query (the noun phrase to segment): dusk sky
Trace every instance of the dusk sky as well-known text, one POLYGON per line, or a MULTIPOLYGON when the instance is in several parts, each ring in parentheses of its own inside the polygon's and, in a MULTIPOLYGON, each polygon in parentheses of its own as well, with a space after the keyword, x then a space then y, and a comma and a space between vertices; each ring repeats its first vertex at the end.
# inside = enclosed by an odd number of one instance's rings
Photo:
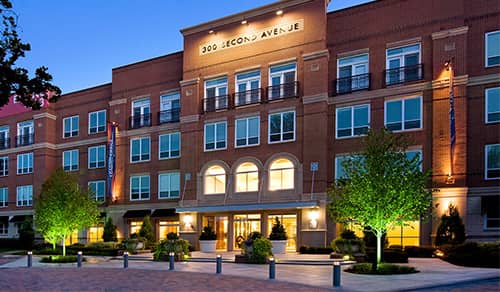
MULTIPOLYGON (((45 1, 25 0, 12 0, 14 10, 18 16, 19 30, 23 40, 31 44, 32 49, 25 58, 19 61, 17 65, 27 67, 30 71, 39 66, 47 66, 54 77, 54 83, 66 93, 110 82, 111 78, 112 68, 183 50, 182 36, 179 30, 188 27, 275 2, 275 0, 256 0, 248 1, 222 0, 212 1, 186 0, 180 1, 140 0, 49 0, 45 1)), ((367 2, 370 0, 332 0, 329 6, 329 12, 367 2)))

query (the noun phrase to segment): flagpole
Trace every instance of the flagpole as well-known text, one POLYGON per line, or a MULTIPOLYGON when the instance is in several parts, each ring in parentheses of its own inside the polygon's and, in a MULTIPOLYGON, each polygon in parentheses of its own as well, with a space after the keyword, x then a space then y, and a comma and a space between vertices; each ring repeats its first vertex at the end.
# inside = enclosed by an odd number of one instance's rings
POLYGON ((454 101, 454 95, 453 80, 454 82, 453 60, 450 60, 448 64, 449 74, 449 107, 450 105, 449 111, 450 133, 450 147, 449 151, 450 155, 450 171, 448 175, 447 182, 449 185, 454 183, 453 175, 454 171, 454 149, 456 142, 455 120, 454 101))

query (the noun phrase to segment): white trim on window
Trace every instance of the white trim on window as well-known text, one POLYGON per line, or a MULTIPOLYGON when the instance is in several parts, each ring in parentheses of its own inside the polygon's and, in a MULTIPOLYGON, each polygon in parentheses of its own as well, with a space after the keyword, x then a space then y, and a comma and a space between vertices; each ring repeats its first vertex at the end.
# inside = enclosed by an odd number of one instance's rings
POLYGON ((62 166, 65 171, 78 171, 79 167, 79 153, 78 149, 73 149, 71 150, 63 151, 62 156, 62 166), (76 161, 73 160, 76 158, 76 161), (76 162, 76 164, 73 163, 76 162), (68 156, 70 157, 65 157, 68 156))
POLYGON ((140 137, 132 138, 131 137, 129 146, 130 150, 130 154, 129 159, 130 157, 130 163, 135 163, 146 162, 151 160, 151 139, 148 135, 148 137, 140 137), (139 141, 139 159, 134 161, 133 158, 133 145, 134 141, 139 141), (141 141, 145 139, 149 140, 148 141, 148 147, 147 152, 143 153, 142 144, 144 143, 141 141), (147 154, 147 158, 146 158, 142 156, 146 156, 147 154))
POLYGON ((99 111, 89 112, 88 115, 88 134, 91 135, 99 133, 103 133, 106 132, 106 119, 107 111, 105 110, 97 110, 99 111), (91 120, 93 115, 95 115, 96 123, 95 131, 93 133, 91 130, 91 120), (99 119, 99 115, 104 112, 103 122, 102 120, 102 126, 101 123, 101 119, 99 119))
POLYGON ((181 157, 181 136, 180 132, 172 132, 174 133, 160 134, 158 140, 158 159, 161 160, 177 158, 181 157), (161 146, 162 146, 162 137, 168 137, 168 150, 162 152, 161 146), (172 137, 174 136, 178 136, 178 141, 179 141, 178 145, 178 149, 172 149, 172 137), (168 157, 161 157, 161 153, 168 153, 168 157), (172 155, 172 152, 178 152, 178 154, 176 155, 172 155))
MULTIPOLYGON (((489 54, 488 49, 488 40, 490 36, 495 35, 495 36, 498 35, 499 40, 500 38, 500 30, 496 30, 498 31, 494 31, 486 33, 485 34, 485 67, 493 67, 500 66, 500 61, 496 64, 489 65, 489 59, 492 58, 498 58, 500 59, 500 54, 498 55, 492 55, 491 57, 487 54, 489 54)), ((500 45, 497 41, 497 45, 500 46, 500 45)), ((497 49, 500 51, 500 48, 497 49)))
POLYGON ((75 115, 69 117, 63 118, 63 138, 67 138, 78 137, 79 135, 79 115, 75 115), (66 121, 68 121, 69 119, 69 128, 66 127, 66 121), (76 119, 76 123, 75 125, 75 121, 76 119))
POLYGON ((94 188, 95 190, 99 190, 98 185, 102 185, 102 189, 103 193, 101 194, 98 193, 98 191, 95 191, 94 195, 96 196, 94 197, 97 202, 103 202, 105 201, 106 191, 106 181, 104 180, 98 180, 96 181, 89 181, 88 183, 88 187, 90 190, 91 186, 91 185, 95 185, 94 188))
POLYGON ((17 154, 17 174, 28 174, 33 172, 33 167, 34 163, 33 158, 33 152, 19 154, 17 154))
POLYGON ((106 145, 100 145, 96 146, 88 147, 88 169, 92 169, 103 168, 106 166, 106 145), (99 161, 99 152, 102 151, 103 155, 103 159, 99 161), (95 154, 94 155, 90 154, 95 150, 95 154), (91 163, 95 163, 95 166, 92 166, 91 163))
POLYGON ((178 172, 164 172, 166 173, 162 173, 158 174, 158 199, 168 199, 179 198, 180 196, 180 173, 178 172), (163 191, 162 188, 162 177, 167 177, 168 182, 168 186, 164 186, 163 191), (166 192, 166 196, 161 196, 162 192, 166 192))
POLYGON ((500 144, 488 144, 490 145, 485 145, 484 150, 485 148, 484 161, 484 179, 487 180, 498 180, 500 179, 500 167, 496 168, 488 168, 488 159, 489 149, 494 147, 497 148, 499 158, 498 156, 499 164, 500 162, 500 144), (490 170, 498 172, 499 174, 497 177, 488 177, 488 171, 490 171, 490 170))
MULTIPOLYGON (((235 119, 235 123, 234 127, 235 129, 234 142, 235 148, 243 148, 248 147, 259 146, 260 144, 260 116, 250 116, 252 117, 247 117, 235 119), (238 144, 238 121, 245 121, 245 144, 239 145, 238 144), (250 128, 251 124, 250 125, 250 120, 254 120, 256 119, 257 121, 257 136, 255 136, 249 137, 250 128), (257 139, 256 143, 252 143, 252 144, 249 143, 250 139, 254 139, 256 138, 257 139)), ((241 140, 244 138, 240 139, 241 140)))
POLYGON ((366 133, 362 134, 355 134, 355 132, 356 128, 362 128, 367 127, 367 132, 370 128, 370 120, 371 116, 370 109, 370 104, 362 104, 360 105, 348 106, 344 107, 340 107, 336 109, 335 128, 335 135, 336 139, 340 139, 351 138, 355 137, 366 136, 366 133), (367 109, 367 122, 368 122, 365 126, 361 127, 357 127, 354 126, 355 118, 355 110, 364 108, 366 107, 367 109), (351 119, 350 122, 350 127, 348 128, 339 128, 339 111, 341 111, 342 110, 350 110, 351 119), (339 130, 347 130, 347 129, 351 130, 349 135, 339 137, 338 132, 339 134, 339 130))
POLYGON ((414 131, 422 130, 424 126, 423 123, 423 100, 422 96, 410 96, 412 97, 408 97, 393 99, 389 99, 384 101, 384 127, 386 127, 387 129, 387 113, 388 115, 387 108, 387 104, 393 102, 401 101, 401 129, 397 130, 392 130, 388 128, 388 129, 395 133, 399 132, 414 131), (419 100, 419 113, 420 111, 419 124, 420 124, 418 128, 412 128, 406 129, 405 124, 405 122, 418 121, 416 120, 410 120, 406 121, 405 118, 405 104, 407 100, 410 100, 418 98, 419 100))
POLYGON ((130 201, 136 201, 149 200, 151 196, 151 180, 149 175, 132 175, 134 176, 130 176, 129 182, 130 184, 129 189, 130 193, 129 197, 130 201), (132 195, 132 180, 134 179, 138 179, 138 192, 138 198, 133 200, 132 195), (147 177, 148 181, 148 188, 147 192, 144 192, 144 196, 143 198, 142 185, 142 179, 147 177), (145 194, 147 194, 147 197, 145 197, 145 194))
POLYGON ((214 151, 223 150, 227 149, 228 145, 227 140, 227 121, 220 121, 222 122, 206 123, 204 126, 204 151, 207 152, 214 151), (213 141, 214 147, 209 149, 207 149, 207 127, 209 126, 213 126, 214 128, 214 134, 213 141), (223 124, 224 126, 224 139, 219 141, 218 139, 217 141, 217 131, 218 125, 220 125, 223 124), (217 143, 224 143, 224 147, 217 147, 217 143))
POLYGON ((16 189, 16 206, 20 207, 25 206, 32 206, 33 204, 33 190, 32 185, 26 185, 22 186, 17 186, 16 189))
MULTIPOLYGON (((268 116, 268 143, 271 144, 294 142, 296 139, 296 112, 294 111, 284 111, 286 112, 282 112, 270 113, 268 116), (280 115, 280 129, 279 136, 280 134, 280 139, 275 141, 271 141, 271 116, 275 116, 276 115, 280 115), (293 130, 291 131, 284 132, 283 129, 284 124, 283 123, 283 116, 289 113, 293 113, 293 130), (290 134, 291 133, 293 134, 293 138, 289 139, 285 139, 282 137, 286 134, 290 134)), ((275 133, 272 135, 276 135, 279 133, 275 133)))
POLYGON ((500 122, 500 111, 496 112, 492 112, 492 114, 498 115, 499 119, 490 121, 489 118, 490 113, 488 110, 490 96, 492 98, 496 97, 498 100, 497 103, 500 104, 500 87, 491 87, 493 88, 489 88, 485 89, 485 123, 487 124, 496 123, 500 122), (492 92, 497 92, 496 96, 492 92))

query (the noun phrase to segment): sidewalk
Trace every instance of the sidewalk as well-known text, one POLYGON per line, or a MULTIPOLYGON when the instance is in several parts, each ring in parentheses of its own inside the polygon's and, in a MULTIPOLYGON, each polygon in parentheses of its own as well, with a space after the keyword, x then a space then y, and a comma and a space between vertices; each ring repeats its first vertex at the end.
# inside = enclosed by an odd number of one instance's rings
MULTIPOLYGON (((420 258, 410 258, 408 264, 416 268, 421 272, 415 274, 382 276, 364 275, 359 275, 343 272, 341 276, 341 291, 396 291, 420 289, 485 279, 500 277, 500 269, 471 268, 456 266, 438 259, 420 258)), ((331 261, 327 255, 310 255, 289 254, 276 257, 276 281, 299 284, 332 289, 332 269, 331 261), (315 265, 292 264, 294 262, 302 262, 307 260, 315 265)), ((268 279, 269 265, 261 265, 237 264, 224 262, 222 268, 222 274, 264 280, 268 279)), ((175 262, 175 271, 180 272, 215 274, 215 262, 188 261, 188 262, 175 262)), ((96 257, 88 256, 83 264, 84 269, 99 268, 123 269, 123 263, 121 257, 114 258, 108 257, 96 257)), ((134 259, 131 255, 129 262, 129 269, 168 271, 168 262, 155 262, 143 259, 149 255, 142 255, 134 259)), ((33 267, 46 268, 74 268, 77 264, 63 264, 57 265, 40 263, 38 257, 33 257, 33 267)), ((17 268, 25 268, 27 263, 27 257, 24 256, 12 262, 0 265, 0 269, 17 268)), ((215 259, 215 254, 193 253, 194 259, 215 259)), ((234 259, 234 253, 222 253, 223 260, 234 259)))

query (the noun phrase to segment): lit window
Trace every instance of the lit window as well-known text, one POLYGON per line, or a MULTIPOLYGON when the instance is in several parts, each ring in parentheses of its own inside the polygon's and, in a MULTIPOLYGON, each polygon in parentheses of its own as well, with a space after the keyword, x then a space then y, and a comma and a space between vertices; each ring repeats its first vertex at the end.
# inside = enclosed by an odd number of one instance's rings
POLYGON ((204 108, 206 112, 212 112, 216 110, 222 109, 226 109, 228 105, 227 84, 227 77, 225 76, 219 78, 207 80, 205 82, 205 93, 204 108))
POLYGON ((420 80, 423 76, 420 64, 420 44, 416 44, 412 45, 388 49, 386 52, 386 85, 391 85, 411 81, 420 80))
POLYGON ((271 164, 269 174, 269 188, 271 191, 293 189, 294 187, 294 171, 295 173, 294 164, 290 160, 283 158, 274 160, 271 164))
POLYGON ((259 143, 260 123, 260 119, 257 115, 257 117, 253 117, 237 119, 235 122, 236 147, 240 147, 258 145, 259 143))
POLYGON ((283 64, 272 66, 270 68, 269 77, 269 81, 268 96, 269 100, 281 99, 283 98, 294 97, 298 95, 298 90, 296 83, 296 63, 290 63, 288 64, 283 64))
POLYGON ((7 207, 8 207, 8 189, 7 187, 3 187, 1 188, 0 189, 0 208, 7 207))
POLYGON ((89 147, 88 150, 88 168, 91 169, 97 168, 101 168, 105 167, 105 155, 106 149, 105 145, 101 145, 99 146, 89 147))
POLYGON ((215 165, 205 170, 204 181, 204 194, 221 194, 225 193, 226 181, 226 172, 221 166, 215 165))
POLYGON ((33 201, 32 200, 33 198, 32 185, 28 185, 24 186, 19 186, 16 188, 17 194, 17 206, 32 206, 33 201))
POLYGON ((237 91, 235 95, 235 105, 238 106, 249 104, 252 104, 260 102, 260 94, 261 96, 260 87, 260 71, 252 71, 250 72, 240 73, 236 75, 236 89, 237 91))
POLYGON ((69 150, 63 152, 63 169, 66 171, 74 171, 78 170, 79 167, 78 150, 69 150))
POLYGON ((150 179, 149 175, 145 175, 141 176, 131 176, 130 179, 130 200, 149 200, 150 196, 150 179))
POLYGON ((63 119, 63 137, 65 138, 74 137, 78 136, 79 132, 79 116, 71 116, 73 117, 68 117, 63 119))
POLYGON ((500 144, 494 144, 490 145, 486 145, 485 148, 485 165, 486 163, 485 172, 485 178, 488 179, 500 179, 500 144))
POLYGON ((6 157, 0 157, 0 176, 8 176, 9 161, 8 156, 4 156, 6 157))
POLYGON ((500 65, 500 31, 496 31, 492 32, 486 33, 485 38, 486 58, 486 67, 495 66, 496 66, 500 65))
POLYGON ((135 234, 137 234, 138 235, 142 226, 143 222, 144 221, 131 221, 130 224, 130 235, 135 234))
POLYGON ((223 121, 225 122, 221 122, 205 124, 205 136, 204 134, 205 141, 204 145, 205 147, 205 151, 216 150, 226 149, 227 145, 226 144, 227 136, 226 134, 227 122, 223 121))
POLYGON ((99 202, 104 202, 105 198, 105 181, 103 180, 99 181, 92 181, 88 182, 88 186, 90 191, 91 191, 94 196, 95 200, 99 202))
POLYGON ((412 98, 385 101, 385 127, 392 131, 398 131, 414 129, 422 129, 422 97, 416 97, 412 98))
POLYGON ((142 138, 137 138, 131 139, 130 145, 131 157, 131 162, 135 162, 148 161, 150 160, 150 138, 148 137, 144 137, 142 138))
POLYGON ((258 191, 259 185, 259 175, 257 166, 253 163, 249 162, 245 162, 238 166, 236 170, 236 192, 254 192, 258 191))
POLYGON ((30 153, 26 153, 17 155, 17 174, 23 174, 32 173, 33 171, 33 154, 32 152, 30 153))
POLYGON ((368 105, 360 105, 358 106, 354 106, 339 108, 336 111, 336 123, 337 127, 336 132, 337 138, 350 137, 363 135, 367 133, 369 128, 370 122, 370 114, 369 116, 370 106, 368 105))
POLYGON ((88 242, 102 242, 103 240, 104 227, 101 222, 99 225, 90 227, 88 231, 88 242))
POLYGON ((163 221, 159 221, 159 240, 164 240, 165 238, 166 240, 167 234, 172 232, 178 234, 179 234, 180 225, 179 221, 165 221, 161 220, 163 221))
POLYGON ((338 59, 337 74, 338 81, 337 79, 336 89, 338 94, 346 93, 369 88, 368 62, 368 54, 363 54, 361 55, 351 56, 344 58, 338 59))
POLYGON ((167 173, 159 174, 158 181, 159 179, 159 192, 158 196, 160 199, 171 198, 178 198, 180 194, 180 173, 176 172, 172 172, 174 173, 167 173))
POLYGON ((159 137, 159 159, 177 158, 180 157, 180 133, 178 132, 176 133, 167 134, 161 135, 159 137))
POLYGON ((102 111, 90 112, 89 115, 89 134, 101 133, 106 131, 106 110, 100 110, 102 111))
POLYGON ((485 90, 485 100, 486 123, 490 123, 499 122, 500 120, 500 87, 496 87, 494 88, 490 88, 485 90))
POLYGON ((388 229, 386 237, 389 244, 389 246, 394 245, 402 245, 402 247, 407 246, 419 246, 420 236, 420 221, 416 220, 417 221, 406 221, 404 226, 395 226, 388 229))
POLYGON ((291 111, 289 112, 285 112, 270 114, 269 117, 269 143, 275 143, 291 141, 295 141, 295 111, 291 111))

